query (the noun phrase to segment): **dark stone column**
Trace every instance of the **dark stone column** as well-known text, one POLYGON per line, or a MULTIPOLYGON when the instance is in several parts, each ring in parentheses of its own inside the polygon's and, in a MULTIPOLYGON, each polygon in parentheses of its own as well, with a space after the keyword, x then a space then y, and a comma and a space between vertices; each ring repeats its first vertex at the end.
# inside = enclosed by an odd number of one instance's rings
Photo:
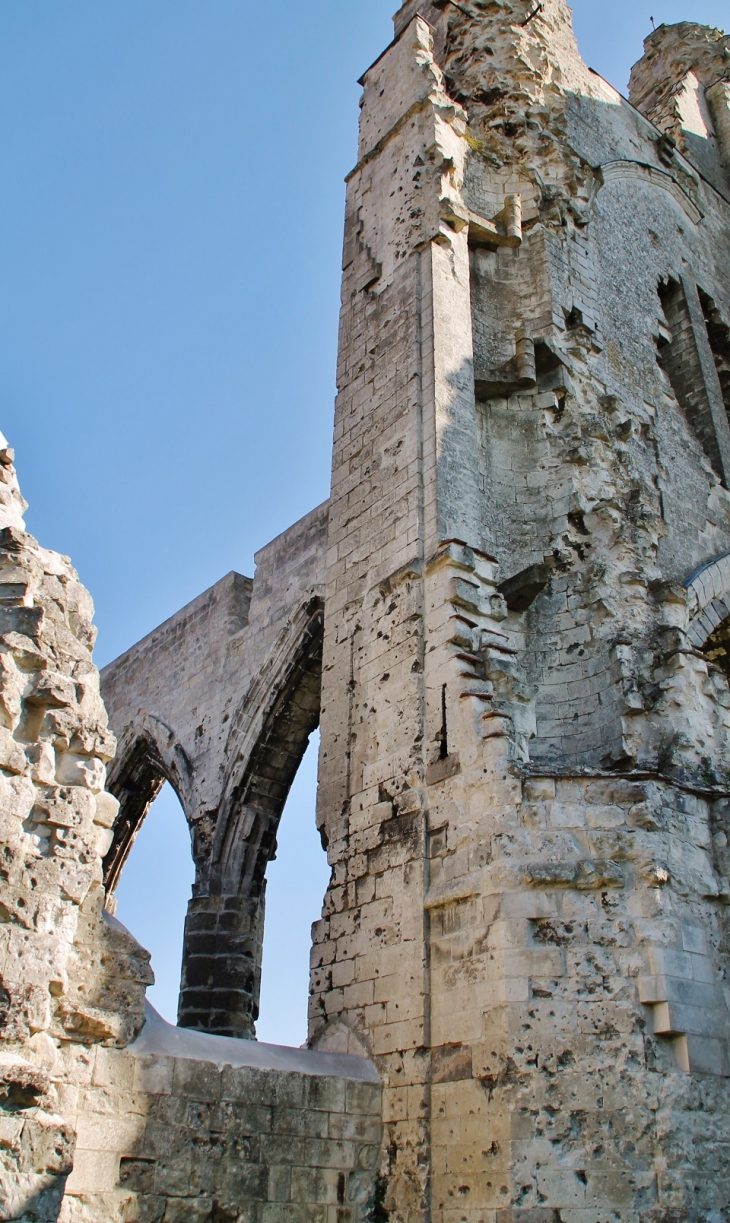
POLYGON ((258 1016, 265 903, 263 891, 255 900, 234 896, 205 896, 193 898, 189 903, 185 926, 181 986, 178 1011, 178 1025, 219 1035, 255 1039, 255 1021, 258 1016))

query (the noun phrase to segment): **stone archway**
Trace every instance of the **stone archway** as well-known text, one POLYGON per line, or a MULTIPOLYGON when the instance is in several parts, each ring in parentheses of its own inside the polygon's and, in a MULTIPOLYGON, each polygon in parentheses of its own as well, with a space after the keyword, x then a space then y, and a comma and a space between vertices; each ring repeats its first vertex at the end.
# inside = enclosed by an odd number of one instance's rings
POLYGON ((323 603, 315 598, 296 616, 233 721, 228 743, 232 763, 223 789, 210 858, 195 887, 186 922, 178 1024, 219 1034, 252 1037, 258 1012, 264 924, 266 868, 275 850, 277 829, 286 799, 310 738, 320 719, 323 624, 323 603))
POLYGON ((730 553, 726 553, 693 572, 684 584, 688 592, 690 619, 688 634, 691 644, 704 653, 709 660, 721 668, 730 680, 730 553))
POLYGON ((179 1019, 182 1025, 220 1034, 252 1036, 258 1001, 266 867, 273 852, 280 813, 311 733, 319 723, 324 579, 329 508, 324 503, 256 554, 256 578, 230 573, 110 664, 102 674, 102 692, 120 749, 109 775, 109 786, 121 803, 106 864, 106 879, 113 889, 151 801, 165 779, 175 788, 190 830, 196 878, 187 918, 179 1019))
POLYGON ((138 724, 133 724, 124 738, 118 745, 117 754, 108 771, 107 786, 120 805, 113 829, 112 843, 104 859, 104 883, 108 893, 114 893, 137 835, 151 806, 166 782, 171 783, 185 811, 184 797, 191 770, 189 761, 183 749, 175 742, 171 731, 149 715, 143 715, 138 724))
MULTIPOLYGON (((267 701, 255 744, 245 762, 238 760, 229 773, 220 808, 211 865, 211 876, 214 886, 255 895, 261 890, 268 861, 275 847, 276 832, 283 807, 311 735, 319 724, 321 696, 323 613, 321 601, 315 599, 300 614, 292 627, 283 657, 276 660, 278 675, 267 677, 267 701)), ((237 737, 238 729, 235 724, 231 735, 237 737)))

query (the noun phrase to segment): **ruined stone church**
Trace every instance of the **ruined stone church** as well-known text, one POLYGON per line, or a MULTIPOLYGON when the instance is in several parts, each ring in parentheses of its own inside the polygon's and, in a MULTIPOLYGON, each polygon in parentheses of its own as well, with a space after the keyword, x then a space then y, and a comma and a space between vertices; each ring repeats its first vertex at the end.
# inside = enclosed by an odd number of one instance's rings
POLYGON ((632 73, 629 102, 580 60, 566 0, 407 0, 395 17, 394 41, 364 74, 358 162, 348 177, 331 498, 258 553, 254 578, 232 572, 99 674, 92 663, 92 604, 70 564, 27 535, 11 449, 0 453, 0 1219, 39 1223, 730 1223, 730 37, 691 22, 656 29, 632 73), (267 877, 282 808, 311 733, 322 725, 316 820, 332 876, 312 938, 308 1048, 294 1051, 255 1041, 267 877), (114 889, 147 810, 165 780, 175 788, 189 825, 197 876, 186 919, 178 1027, 164 1023, 144 1002, 150 957, 114 917, 114 889))

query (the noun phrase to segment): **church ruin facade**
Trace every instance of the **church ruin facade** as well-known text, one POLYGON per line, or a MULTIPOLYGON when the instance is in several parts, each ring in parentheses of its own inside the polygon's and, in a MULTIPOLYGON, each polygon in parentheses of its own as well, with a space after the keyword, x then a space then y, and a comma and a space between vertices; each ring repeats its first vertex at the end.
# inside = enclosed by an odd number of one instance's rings
POLYGON ((9 452, 2 451, 3 794, 8 900, 0 906, 3 1108, 0 1183, 15 1192, 8 1219, 397 1223, 729 1223, 730 1213, 730 37, 691 22, 659 27, 647 40, 626 100, 580 60, 565 0, 407 0, 395 17, 395 39, 364 76, 358 160, 348 179, 331 499, 258 553, 254 579, 232 573, 109 666, 100 679, 117 755, 94 684, 89 605, 70 568, 24 534, 9 452), (278 1052, 255 1043, 267 866, 290 785, 314 727, 322 726, 316 821, 332 871, 321 919, 313 928, 308 1050, 278 1052), (147 809, 165 779, 174 785, 190 827, 197 876, 187 916, 178 1029, 142 1014, 148 957, 113 919, 113 891, 147 809), (38 1134, 62 1133, 51 1155, 38 1134))

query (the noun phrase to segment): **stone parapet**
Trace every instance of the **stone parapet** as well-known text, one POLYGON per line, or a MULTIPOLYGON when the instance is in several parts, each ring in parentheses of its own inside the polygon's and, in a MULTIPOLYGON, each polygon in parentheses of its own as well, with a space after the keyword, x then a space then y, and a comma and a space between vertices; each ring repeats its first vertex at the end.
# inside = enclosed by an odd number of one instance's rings
POLYGON ((65 1105, 77 1135, 74 1163, 60 1217, 63 1223, 107 1223, 111 1220, 163 1221, 290 1223, 293 1218, 320 1223, 364 1223, 373 1204, 381 1133, 381 1090, 377 1075, 366 1059, 296 1050, 186 1032, 170 1027, 149 1007, 141 1038, 124 1053, 100 1048, 88 1061, 76 1086, 66 1092, 65 1105))

